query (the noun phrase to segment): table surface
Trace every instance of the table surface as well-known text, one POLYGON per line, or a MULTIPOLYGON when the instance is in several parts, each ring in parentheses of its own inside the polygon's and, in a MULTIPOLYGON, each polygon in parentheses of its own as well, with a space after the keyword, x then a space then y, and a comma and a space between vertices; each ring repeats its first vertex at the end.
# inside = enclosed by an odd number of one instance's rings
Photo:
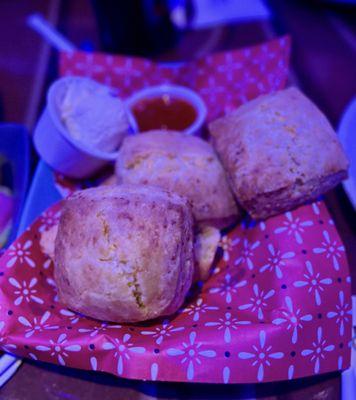
MULTIPOLYGON (((160 55, 158 59, 164 61, 179 61, 205 55, 213 51, 230 49, 258 43, 288 32, 292 36, 291 82, 297 84, 328 116, 335 128, 346 106, 356 92, 354 68, 356 60, 356 26, 352 24, 352 18, 348 8, 341 8, 314 2, 270 0, 269 4, 272 11, 272 21, 254 21, 197 31, 187 31, 175 48, 160 55)), ((108 375, 70 369, 26 360, 15 376, 0 391, 0 399, 98 399, 147 399, 158 398, 165 399, 184 398, 235 399, 256 397, 266 399, 340 399, 340 377, 339 373, 277 384, 239 385, 155 384, 121 379, 108 375)), ((2 102, 3 120, 24 123, 31 128, 33 121, 43 103, 43 83, 53 78, 53 66, 56 61, 55 52, 48 58, 49 51, 37 36, 25 27, 25 17, 31 12, 39 11, 57 21, 62 32, 78 46, 89 41, 98 49, 99 41, 95 19, 89 2, 82 0, 70 2, 35 0, 29 2, 25 0, 1 0, 0 5, 0 20, 2 32, 0 39, 1 58, 0 79, 0 95, 2 102), (38 104, 34 105, 33 92, 40 93, 38 104)), ((352 275, 353 293, 356 294, 356 243, 355 228, 351 222, 353 209, 341 187, 327 194, 327 203, 346 248, 352 275)))

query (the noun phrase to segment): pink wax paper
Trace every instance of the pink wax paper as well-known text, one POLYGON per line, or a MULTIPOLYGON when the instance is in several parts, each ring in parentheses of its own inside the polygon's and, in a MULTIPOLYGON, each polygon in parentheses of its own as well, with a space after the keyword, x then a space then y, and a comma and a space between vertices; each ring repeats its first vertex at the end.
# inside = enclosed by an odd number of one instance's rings
MULTIPOLYGON (((205 284, 194 288, 184 307, 169 319, 130 325, 121 325, 96 321, 70 311, 57 301, 52 262, 42 253, 39 244, 40 233, 57 222, 60 214, 60 204, 54 205, 38 218, 7 251, 0 260, 0 348, 18 355, 78 368, 109 372, 127 378, 169 381, 219 383, 255 383, 297 378, 348 368, 350 361, 351 315, 350 278, 344 249, 333 222, 323 202, 318 201, 256 224, 245 221, 222 237, 218 258, 213 274, 205 284)), ((286 80, 290 44, 286 37, 256 47, 214 55, 174 69, 160 66, 144 60, 98 54, 75 53, 61 55, 61 74, 87 75, 118 88, 123 96, 145 85, 169 81, 189 85, 202 94, 208 106, 210 120, 258 94, 282 88, 286 80)), ((60 178, 59 183, 68 192, 78 186, 60 178)))

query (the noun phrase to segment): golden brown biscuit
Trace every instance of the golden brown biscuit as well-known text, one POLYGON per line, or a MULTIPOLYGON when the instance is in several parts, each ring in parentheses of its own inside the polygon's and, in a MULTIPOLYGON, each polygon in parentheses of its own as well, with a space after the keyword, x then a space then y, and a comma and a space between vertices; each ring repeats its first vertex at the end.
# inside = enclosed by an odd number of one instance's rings
POLYGON ((221 236, 220 232, 217 228, 210 226, 201 226, 195 236, 194 245, 194 250, 196 265, 194 277, 194 280, 207 280, 210 274, 211 269, 219 243, 221 236))
MULTIPOLYGON (((210 269, 212 267, 219 241, 221 236, 220 232, 217 228, 210 226, 200 226, 197 232, 194 236, 194 247, 195 267, 194 280, 205 280, 209 277, 210 269)), ((41 233, 40 244, 42 252, 53 260, 54 260, 55 246, 55 241, 58 230, 58 224, 51 227, 51 228, 41 233)))
POLYGON ((151 131, 146 133, 130 136, 125 139, 120 149, 116 167, 116 172, 119 183, 149 184, 156 185, 177 193, 188 198, 192 204, 194 217, 199 221, 219 222, 218 226, 231 224, 236 219, 238 212, 237 207, 227 181, 225 173, 211 145, 198 137, 188 136, 180 132, 170 131, 151 131))
POLYGON ((189 204, 186 200, 178 195, 153 186, 118 185, 93 188, 77 192, 64 201, 61 217, 55 244, 55 278, 58 288, 60 300, 71 309, 97 319, 119 322, 136 322, 174 313, 180 307, 191 284, 194 266, 193 257, 193 220, 189 204))
POLYGON ((318 108, 296 88, 291 88, 271 94, 261 96, 243 105, 230 114, 211 123, 209 127, 215 148, 227 172, 233 190, 238 201, 249 213, 253 218, 262 219, 287 210, 313 199, 332 188, 347 176, 348 163, 337 137, 330 124, 318 108))
POLYGON ((54 259, 55 247, 55 240, 57 235, 58 229, 58 225, 56 224, 47 230, 42 232, 41 234, 40 241, 40 245, 42 252, 49 256, 53 261, 54 259))

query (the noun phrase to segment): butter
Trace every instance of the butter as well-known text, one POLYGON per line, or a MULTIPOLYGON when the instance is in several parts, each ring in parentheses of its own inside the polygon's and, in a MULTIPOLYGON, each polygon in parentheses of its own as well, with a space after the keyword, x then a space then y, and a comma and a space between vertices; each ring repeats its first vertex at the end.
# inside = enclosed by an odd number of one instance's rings
POLYGON ((113 93, 112 89, 89 79, 74 79, 69 82, 59 107, 60 116, 62 122, 67 129, 70 136, 76 141, 84 146, 89 148, 107 152, 115 151, 121 143, 129 128, 129 124, 122 101, 113 93))

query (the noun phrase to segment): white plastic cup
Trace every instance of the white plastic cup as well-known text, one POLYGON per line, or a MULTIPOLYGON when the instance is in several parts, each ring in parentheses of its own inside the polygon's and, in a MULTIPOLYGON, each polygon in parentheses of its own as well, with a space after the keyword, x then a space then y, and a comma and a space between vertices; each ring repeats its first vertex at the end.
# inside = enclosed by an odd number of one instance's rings
MULTIPOLYGON (((206 118, 207 110, 204 101, 197 93, 190 89, 183 86, 165 84, 163 85, 148 87, 135 93, 125 101, 126 109, 131 121, 136 121, 132 111, 132 107, 140 101, 147 99, 159 97, 165 94, 171 95, 174 98, 182 99, 193 106, 196 111, 196 119, 189 127, 182 131, 183 132, 188 135, 199 135, 206 118)), ((136 122, 132 125, 135 131, 139 130, 136 122)))
MULTIPOLYGON (((33 137, 35 148, 45 162, 50 165, 53 169, 69 177, 78 179, 87 177, 95 173, 108 163, 116 160, 118 152, 105 152, 100 150, 87 147, 81 143, 73 139, 62 122, 60 116, 59 107, 68 85, 72 80, 88 80, 88 78, 78 77, 64 77, 55 81, 50 87, 47 94, 47 104, 36 126, 33 137)), ((134 123, 133 120, 128 122, 134 123)), ((132 116, 128 116, 130 120, 132 116)))

